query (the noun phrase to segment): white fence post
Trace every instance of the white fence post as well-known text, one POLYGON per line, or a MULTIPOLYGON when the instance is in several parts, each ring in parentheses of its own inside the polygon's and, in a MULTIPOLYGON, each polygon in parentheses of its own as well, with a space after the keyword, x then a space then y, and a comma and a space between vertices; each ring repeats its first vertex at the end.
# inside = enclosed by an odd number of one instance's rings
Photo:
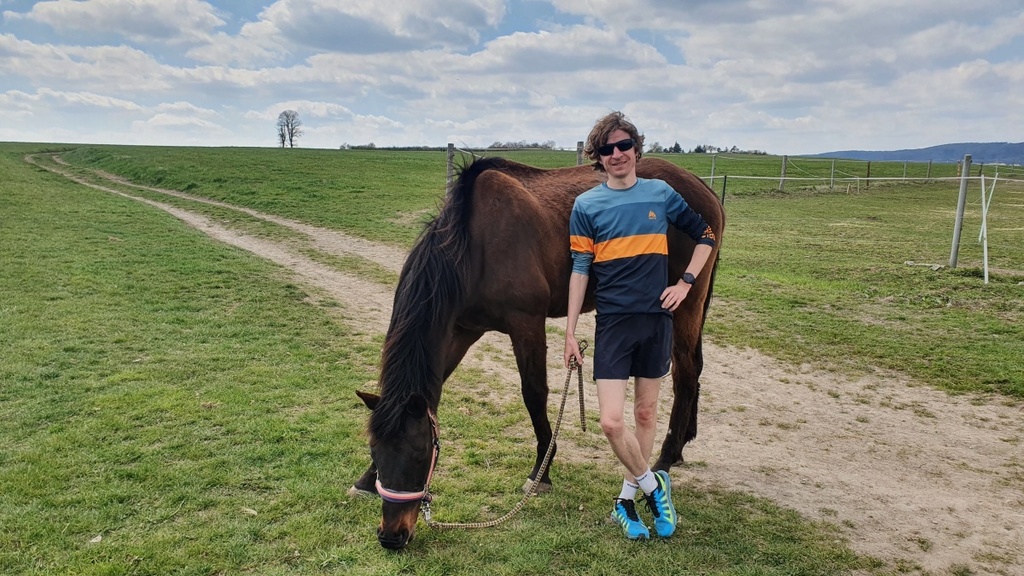
POLYGON ((784 189, 786 175, 786 171, 788 162, 788 156, 784 154, 783 158, 780 179, 779 186, 778 188, 780 192, 785 190, 784 189))
POLYGON ((577 156, 576 165, 579 166, 583 164, 583 159, 584 141, 577 141, 577 156))
MULTIPOLYGON (((983 257, 984 285, 989 283, 988 247, 987 226, 987 215, 990 199, 986 201, 986 180, 983 174, 980 178, 981 184, 982 223, 981 226, 980 237, 983 247, 983 257)), ((992 183, 992 190, 994 193, 995 183, 995 178, 992 183)))
POLYGON ((446 188, 451 186, 454 174, 454 166, 453 168, 454 154, 455 152, 453 143, 447 143, 447 169, 446 188))
POLYGON ((949 264, 950 268, 956 268, 965 207, 966 201, 967 189, 970 171, 971 159, 971 154, 965 154, 962 167, 957 210, 949 264))

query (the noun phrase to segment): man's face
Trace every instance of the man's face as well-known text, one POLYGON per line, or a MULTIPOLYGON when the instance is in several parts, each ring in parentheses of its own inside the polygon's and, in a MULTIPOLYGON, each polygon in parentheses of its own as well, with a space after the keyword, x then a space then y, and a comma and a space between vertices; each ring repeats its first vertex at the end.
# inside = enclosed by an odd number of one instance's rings
MULTIPOLYGON (((606 171, 610 177, 619 178, 623 178, 629 175, 635 170, 636 164, 636 151, 635 146, 621 152, 618 147, 612 147, 610 155, 600 155, 601 161, 606 171)), ((627 132, 621 129, 617 129, 609 134, 605 142, 606 145, 614 144, 631 138, 627 132)))

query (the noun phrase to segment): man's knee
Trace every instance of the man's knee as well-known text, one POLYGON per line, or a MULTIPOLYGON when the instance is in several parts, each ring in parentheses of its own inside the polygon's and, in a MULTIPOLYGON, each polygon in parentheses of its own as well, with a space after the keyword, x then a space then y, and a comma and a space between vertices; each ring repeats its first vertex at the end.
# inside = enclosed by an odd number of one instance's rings
POLYGON ((605 436, 609 438, 615 438, 620 436, 624 433, 625 427, 624 419, 619 415, 602 415, 600 419, 600 425, 605 436))
POLYGON ((634 416, 637 428, 649 428, 657 425, 657 404, 652 405, 636 405, 634 411, 634 416))

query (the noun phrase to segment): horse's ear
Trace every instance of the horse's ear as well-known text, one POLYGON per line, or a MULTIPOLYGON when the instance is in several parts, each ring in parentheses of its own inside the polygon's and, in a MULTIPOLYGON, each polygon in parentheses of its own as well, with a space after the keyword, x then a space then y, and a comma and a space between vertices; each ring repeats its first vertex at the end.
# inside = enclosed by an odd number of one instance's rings
POLYGON ((426 398, 420 394, 414 394, 407 399, 405 408, 406 412, 409 416, 418 418, 426 416, 428 408, 428 404, 426 398))
POLYGON ((370 393, 357 390, 355 393, 359 398, 363 400, 364 403, 372 412, 376 407, 381 399, 378 395, 370 393))

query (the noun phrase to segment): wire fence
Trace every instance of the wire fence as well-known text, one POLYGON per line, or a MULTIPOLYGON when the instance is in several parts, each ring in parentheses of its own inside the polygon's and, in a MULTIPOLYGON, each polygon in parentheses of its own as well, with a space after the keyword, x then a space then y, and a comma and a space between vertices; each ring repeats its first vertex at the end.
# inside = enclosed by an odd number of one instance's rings
MULTIPOLYGON (((949 266, 956 267, 965 208, 974 222, 981 213, 981 229, 976 239, 983 247, 984 281, 988 284, 989 268, 989 235, 992 231, 1002 248, 1017 245, 1024 229, 1024 167, 1016 165, 972 163, 969 155, 959 162, 861 161, 857 160, 741 154, 646 154, 669 161, 701 177, 725 203, 728 197, 768 194, 830 193, 879 192, 895 192, 894 198, 908 187, 923 186, 933 190, 951 212, 956 209, 955 228, 949 266), (987 220, 994 197, 996 201, 996 226, 987 220)), ((572 151, 536 150, 457 149, 448 144, 448 180, 453 178, 456 152, 467 158, 498 155, 542 168, 555 168, 573 165, 572 151)), ((588 162, 583 155, 583 143, 579 141, 575 155, 575 166, 588 162)), ((965 240, 975 233, 968 230, 965 240)))
MULTIPOLYGON (((923 183, 947 180, 958 181, 962 174, 964 162, 865 161, 848 159, 725 153, 701 154, 645 153, 645 156, 663 158, 699 176, 718 194, 744 195, 754 193, 784 192, 804 189, 849 192, 860 191, 874 186, 904 183, 923 183)), ((505 149, 456 149, 451 142, 448 146, 448 183, 454 175, 454 159, 457 153, 465 155, 501 155, 543 167, 565 166, 571 159, 572 151, 505 149)), ((1024 166, 1016 165, 972 163, 967 159, 968 176, 994 178, 1010 184, 1024 182, 1024 166)), ((585 162, 582 140, 575 151, 575 165, 581 165, 585 162)))

